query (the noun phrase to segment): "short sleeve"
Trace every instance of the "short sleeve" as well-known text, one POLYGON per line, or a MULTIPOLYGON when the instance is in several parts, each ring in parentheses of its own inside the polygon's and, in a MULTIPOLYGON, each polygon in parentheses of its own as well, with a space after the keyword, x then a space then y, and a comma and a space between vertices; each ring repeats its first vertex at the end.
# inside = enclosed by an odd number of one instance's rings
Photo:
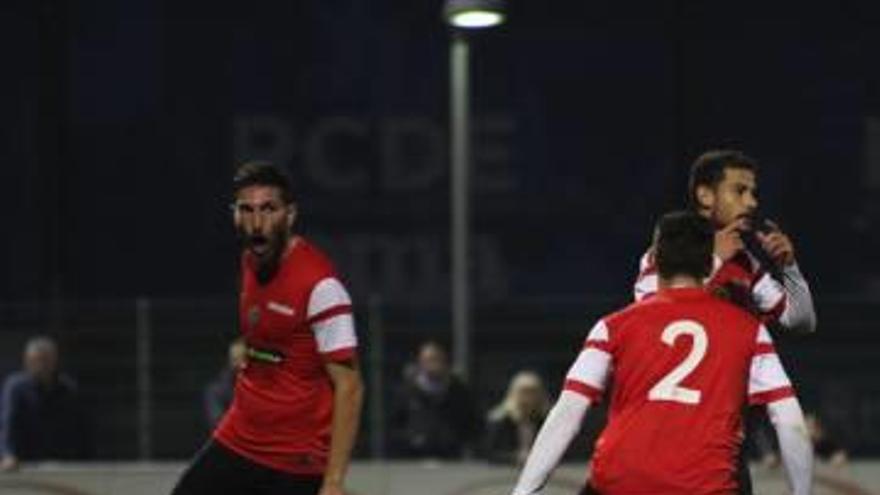
POLYGON ((564 385, 564 389, 584 395, 594 402, 599 402, 604 394, 605 386, 611 368, 612 358, 610 351, 610 345, 609 332, 605 322, 600 320, 593 328, 587 336, 583 348, 567 373, 564 385))
POLYGON ((340 281, 334 277, 329 277, 317 282, 310 295, 307 312, 307 321, 315 336, 318 350, 328 361, 343 361, 351 359, 354 355, 357 345, 357 339, 352 312, 352 303, 348 292, 340 281))
POLYGON ((761 325, 758 332, 755 350, 752 358, 749 377, 748 394, 749 403, 755 405, 765 404, 794 396, 794 390, 775 349, 771 336, 765 327, 761 325))
POLYGON ((757 276, 752 286, 752 298, 757 308, 766 320, 774 321, 777 320, 784 310, 787 303, 787 295, 782 284, 773 278, 770 274, 766 272, 757 276))
POLYGON ((644 254, 640 261, 639 274, 633 288, 634 301, 639 301, 657 292, 658 286, 658 274, 653 259, 653 250, 650 250, 644 254))

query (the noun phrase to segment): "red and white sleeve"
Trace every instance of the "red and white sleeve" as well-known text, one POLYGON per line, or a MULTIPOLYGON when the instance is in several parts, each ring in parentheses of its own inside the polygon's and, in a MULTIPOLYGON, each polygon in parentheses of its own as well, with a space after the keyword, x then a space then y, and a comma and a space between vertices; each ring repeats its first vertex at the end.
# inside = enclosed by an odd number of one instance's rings
POLYGON ((750 404, 757 405, 766 404, 795 396, 794 389, 775 350, 771 336, 765 327, 761 325, 758 332, 756 347, 751 363, 748 388, 748 399, 750 404))
POLYGON ((756 306, 761 313, 764 321, 777 321, 786 309, 788 298, 784 286, 776 280, 767 272, 763 272, 756 277, 751 288, 752 294, 752 298, 756 306))
POLYGON ((658 276, 653 257, 653 248, 643 255, 640 261, 639 274, 633 289, 634 300, 639 301, 657 292, 658 288, 658 276))
POLYGON ((564 383, 564 389, 570 391, 578 393, 588 398, 595 403, 600 402, 604 393, 605 385, 611 369, 612 361, 610 346, 609 331, 604 321, 600 320, 588 334, 582 350, 569 370, 564 383))
POLYGON ((315 335, 318 351, 329 361, 345 361, 354 357, 357 345, 357 339, 352 312, 352 304, 350 296, 340 281, 332 276, 318 282, 313 289, 309 298, 307 322, 315 335))

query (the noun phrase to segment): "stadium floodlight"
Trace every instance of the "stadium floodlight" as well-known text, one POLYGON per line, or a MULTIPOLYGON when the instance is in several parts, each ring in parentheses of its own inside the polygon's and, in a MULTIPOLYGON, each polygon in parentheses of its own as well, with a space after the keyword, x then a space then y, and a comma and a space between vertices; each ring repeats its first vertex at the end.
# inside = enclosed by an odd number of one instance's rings
POLYGON ((444 10, 444 17, 448 25, 456 28, 471 29, 479 29, 493 27, 504 23, 505 19, 504 2, 501 0, 446 0, 444 10))
POLYGON ((469 202, 470 178, 470 51, 468 38, 478 30, 502 24, 505 19, 503 0, 446 0, 443 13, 446 23, 452 27, 450 41, 450 165, 451 233, 450 237, 451 265, 451 304, 453 356, 456 370, 465 379, 469 373, 471 301, 469 280, 470 224, 470 207, 469 202))

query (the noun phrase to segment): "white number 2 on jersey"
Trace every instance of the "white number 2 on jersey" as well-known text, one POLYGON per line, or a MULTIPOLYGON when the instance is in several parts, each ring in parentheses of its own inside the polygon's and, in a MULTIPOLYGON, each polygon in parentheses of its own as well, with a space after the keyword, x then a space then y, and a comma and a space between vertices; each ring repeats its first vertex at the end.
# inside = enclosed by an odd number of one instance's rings
POLYGON ((701 391, 687 388, 678 385, 700 364, 706 353, 709 342, 704 328, 696 322, 687 320, 680 320, 672 323, 663 330, 661 338, 664 343, 671 347, 680 335, 690 335, 694 341, 690 352, 682 362, 656 384, 650 391, 648 395, 649 400, 664 401, 672 401, 687 404, 699 404, 701 397, 701 391))

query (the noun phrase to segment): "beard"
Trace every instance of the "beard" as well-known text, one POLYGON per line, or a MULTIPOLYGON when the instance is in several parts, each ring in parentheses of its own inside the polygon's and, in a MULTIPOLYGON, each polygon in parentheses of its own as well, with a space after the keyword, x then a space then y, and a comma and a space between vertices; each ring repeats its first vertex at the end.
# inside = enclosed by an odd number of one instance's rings
POLYGON ((259 283, 263 285, 267 284, 274 276, 277 272, 281 262, 281 259, 290 236, 289 231, 283 226, 279 226, 266 235, 260 234, 255 234, 249 235, 243 232, 239 232, 246 249, 252 253, 256 261, 255 274, 259 283))

